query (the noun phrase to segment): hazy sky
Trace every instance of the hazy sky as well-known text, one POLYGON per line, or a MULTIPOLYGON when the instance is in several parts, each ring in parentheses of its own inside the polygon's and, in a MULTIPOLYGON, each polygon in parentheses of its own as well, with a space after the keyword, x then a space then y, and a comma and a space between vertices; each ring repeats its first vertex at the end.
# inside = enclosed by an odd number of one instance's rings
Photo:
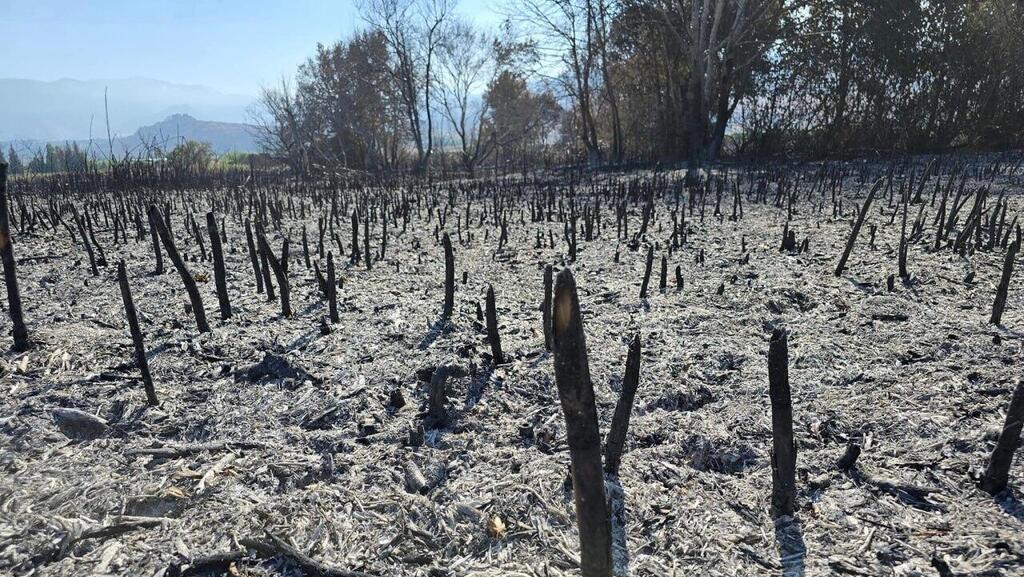
MULTIPOLYGON (((4 55, 0 77, 51 80, 60 78, 97 79, 147 77, 176 83, 205 85, 227 93, 255 95, 261 85, 276 82, 283 75, 292 75, 299 64, 314 51, 317 42, 331 42, 363 25, 352 0, 0 0, 0 50, 4 55)), ((457 10, 483 25, 496 25, 501 18, 489 7, 497 3, 484 0, 460 0, 457 10)))

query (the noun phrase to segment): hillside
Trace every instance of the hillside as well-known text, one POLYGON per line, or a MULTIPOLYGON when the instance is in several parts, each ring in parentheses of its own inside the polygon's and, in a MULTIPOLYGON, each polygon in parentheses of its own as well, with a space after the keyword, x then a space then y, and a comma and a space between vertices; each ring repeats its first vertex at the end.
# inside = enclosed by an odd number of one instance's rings
MULTIPOLYGON (((164 151, 170 150, 178 141, 191 140, 209 143, 217 154, 229 152, 258 152, 259 147, 255 140, 252 124, 199 120, 187 114, 174 114, 158 122, 137 128, 131 135, 113 139, 114 156, 121 157, 127 153, 132 156, 136 156, 155 146, 164 151)), ((110 147, 104 135, 95 135, 91 141, 87 139, 63 140, 0 140, 0 149, 6 151, 11 145, 26 162, 38 151, 42 150, 48 142, 59 145, 71 142, 76 143, 82 148, 90 151, 95 157, 106 158, 110 147)))
POLYGON ((175 114, 159 122, 140 128, 131 136, 119 140, 120 149, 137 150, 145 143, 160 143, 162 148, 166 150, 172 148, 175 143, 184 140, 193 140, 210 143, 217 154, 233 151, 246 152, 254 152, 259 150, 254 138, 253 127, 246 124, 199 120, 187 114, 175 114))

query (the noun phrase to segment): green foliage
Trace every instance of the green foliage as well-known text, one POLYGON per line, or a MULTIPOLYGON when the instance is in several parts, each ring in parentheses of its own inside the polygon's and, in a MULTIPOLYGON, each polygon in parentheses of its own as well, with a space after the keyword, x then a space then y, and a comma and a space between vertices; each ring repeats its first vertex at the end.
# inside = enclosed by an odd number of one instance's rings
POLYGON ((218 168, 227 169, 235 169, 248 168, 252 154, 244 152, 231 151, 224 154, 219 157, 216 162, 218 168))
POLYGON ((171 170, 179 174, 190 174, 199 175, 206 174, 214 160, 215 156, 209 143, 188 140, 178 145, 166 155, 166 161, 171 170))
POLYGON ((784 35, 772 55, 772 66, 756 72, 751 79, 756 91, 744 101, 740 122, 744 133, 738 142, 742 152, 761 155, 794 152, 810 155, 855 153, 866 149, 920 151, 960 147, 997 148, 1017 145, 1024 140, 1024 17, 1024 4, 1010 0, 945 0, 926 2, 915 0, 813 0, 804 10, 785 15, 784 35))
POLYGON ((409 10, 385 11, 393 3, 366 3, 371 29, 329 46, 320 45, 299 71, 297 86, 265 91, 262 97, 261 139, 265 150, 300 173, 337 168, 376 171, 415 166, 448 154, 469 170, 486 160, 501 165, 535 162, 554 150, 559 160, 605 162, 640 160, 714 160, 722 153, 748 157, 798 154, 813 157, 856 154, 871 150, 918 152, 962 147, 1010 148, 1024 141, 1024 5, 1020 0, 542 0, 512 0, 504 38, 493 39, 439 15, 435 36, 426 37, 417 15, 435 5, 426 0, 408 0, 409 10), (511 33, 512 22, 528 33, 511 33))
POLYGON ((87 152, 79 147, 77 143, 67 143, 63 145, 48 143, 44 148, 36 150, 27 167, 23 167, 21 159, 11 147, 8 152, 11 159, 11 174, 21 174, 26 171, 34 174, 65 172, 86 172, 89 168, 89 161, 87 152))
POLYGON ((510 161, 517 157, 522 158, 530 148, 541 147, 561 118, 562 111, 553 95, 548 92, 537 93, 530 90, 523 74, 503 69, 488 86, 483 98, 487 109, 485 120, 485 132, 493 141, 499 161, 510 161))

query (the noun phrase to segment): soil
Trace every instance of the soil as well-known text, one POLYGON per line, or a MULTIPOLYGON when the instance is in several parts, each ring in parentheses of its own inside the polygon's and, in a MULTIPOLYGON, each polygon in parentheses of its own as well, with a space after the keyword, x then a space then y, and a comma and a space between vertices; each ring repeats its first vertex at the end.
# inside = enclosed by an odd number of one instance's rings
MULTIPOLYGON (((13 248, 33 349, 3 356, 0 409, 0 573, 19 575, 282 575, 316 574, 317 567, 376 575, 575 575, 580 562, 563 419, 541 320, 543 268, 571 266, 578 285, 602 434, 606 433, 619 394, 629 341, 638 332, 643 343, 640 379, 619 477, 606 485, 618 507, 615 526, 617 572, 632 575, 1024 575, 1024 466, 1015 462, 1008 491, 994 498, 976 488, 973 476, 986 465, 1024 361, 1024 295, 1020 256, 1001 325, 987 324, 1006 250, 934 251, 932 185, 910 212, 911 223, 923 203, 925 233, 909 247, 908 279, 894 278, 901 227, 894 202, 876 198, 842 277, 832 274, 851 229, 854 209, 870 188, 855 165, 846 165, 842 216, 829 198, 797 201, 789 226, 807 251, 779 251, 787 208, 744 198, 743 217, 733 222, 731 196, 723 198, 722 215, 686 211, 687 242, 670 253, 677 174, 661 174, 653 221, 638 247, 617 239, 614 206, 603 200, 601 228, 570 264, 561 221, 532 222, 525 195, 509 220, 505 247, 491 217, 480 226, 481 200, 471 204, 472 225, 455 223, 466 207, 460 194, 445 224, 456 250, 455 311, 449 325, 440 321, 445 267, 434 213, 414 210, 407 230, 389 221, 386 253, 370 270, 339 255, 339 322, 323 333, 328 307, 302 254, 300 227, 308 227, 312 260, 317 260, 316 216, 290 216, 268 239, 276 251, 287 234, 293 316, 282 319, 280 306, 258 293, 238 215, 227 216, 226 268, 233 318, 220 320, 212 270, 184 226, 185 208, 172 211, 173 227, 200 289, 212 332, 198 334, 181 280, 171 265, 157 276, 149 237, 117 244, 101 217, 93 216, 107 263, 94 278, 85 251, 63 228, 16 233, 13 248), (766 355, 773 328, 788 331, 799 505, 796 515, 773 520, 769 512, 771 427, 766 355), (147 407, 118 288, 116 262, 125 260, 161 405, 147 407), (434 370, 449 366, 447 421, 420 432, 434 370), (489 284, 494 286, 504 363, 494 367, 478 310, 489 284), (54 419, 59 409, 77 409, 106 421, 98 434, 70 439, 54 419), (639 298, 648 244, 656 246, 649 298, 639 298), (841 471, 835 464, 852 441, 864 449, 853 470, 841 471), (668 288, 659 291, 660 256, 667 256, 668 288), (675 266, 681 267, 684 288, 675 287, 675 266)), ((1009 200, 1008 221, 1021 210, 1024 176, 1004 169, 992 178, 970 169, 967 190, 986 184, 1009 200)), ((596 182, 652 182, 650 172, 598 176, 596 182)), ((816 167, 786 173, 804 192, 815 184, 816 167)), ((202 224, 211 194, 176 193, 195 202, 194 217, 202 224)), ((629 203, 629 235, 639 230, 643 204, 629 203)), ((350 221, 341 217, 338 236, 348 245, 350 221)), ((371 247, 380 251, 381 222, 375 222, 371 247)), ((583 185, 576 202, 593 206, 583 185)), ((3 316, 0 332, 10 335, 10 320, 3 316)))

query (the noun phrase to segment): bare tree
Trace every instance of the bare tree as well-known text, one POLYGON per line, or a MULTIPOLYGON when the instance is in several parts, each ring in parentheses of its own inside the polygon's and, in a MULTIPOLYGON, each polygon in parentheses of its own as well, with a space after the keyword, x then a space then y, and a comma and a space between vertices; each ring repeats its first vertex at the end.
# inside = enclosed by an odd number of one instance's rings
POLYGON ((285 162, 297 174, 308 174, 310 161, 300 107, 296 93, 290 88, 288 81, 283 78, 279 87, 262 87, 257 105, 250 110, 250 116, 255 128, 255 137, 260 146, 267 152, 285 162))
POLYGON ((602 94, 604 99, 608 105, 611 119, 611 154, 613 162, 620 163, 624 160, 624 138, 619 103, 619 93, 611 65, 612 59, 609 54, 610 38, 610 23, 614 21, 617 16, 615 8, 618 4, 610 0, 591 0, 594 4, 596 40, 596 45, 600 58, 600 64, 603 87, 602 94))
POLYGON ((447 36, 453 8, 447 0, 366 0, 360 7, 364 17, 373 29, 384 35, 393 59, 391 68, 409 125, 409 129, 417 152, 416 171, 423 171, 428 168, 434 145, 433 106, 433 91, 437 75, 436 64, 438 53, 447 36))
POLYGON ((459 140, 461 167, 472 174, 478 164, 486 158, 493 144, 493 137, 485 133, 487 108, 483 99, 483 92, 496 74, 495 58, 492 48, 493 44, 486 35, 476 30, 468 23, 462 20, 454 20, 440 53, 438 90, 440 95, 441 112, 459 140))
POLYGON ((589 165, 595 166, 603 162, 596 118, 601 66, 599 44, 604 35, 599 32, 599 12, 595 2, 604 0, 517 0, 512 17, 525 24, 528 28, 535 30, 540 53, 549 61, 560 62, 568 73, 552 76, 562 87, 568 97, 572 100, 579 133, 586 151, 589 165))

